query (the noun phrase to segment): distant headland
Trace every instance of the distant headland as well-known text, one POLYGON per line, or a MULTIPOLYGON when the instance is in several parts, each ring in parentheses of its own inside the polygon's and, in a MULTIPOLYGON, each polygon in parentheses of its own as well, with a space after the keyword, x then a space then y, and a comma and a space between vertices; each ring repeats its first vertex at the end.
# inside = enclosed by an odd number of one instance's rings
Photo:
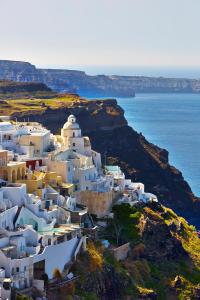
POLYGON ((134 97, 136 93, 172 93, 170 92, 179 93, 200 93, 200 79, 173 78, 138 76, 103 75, 89 75, 82 71, 62 69, 40 69, 29 63, 20 61, 0 60, 0 79, 13 80, 19 82, 38 82, 46 84, 48 87, 57 92, 77 93, 84 96, 101 97, 134 97))

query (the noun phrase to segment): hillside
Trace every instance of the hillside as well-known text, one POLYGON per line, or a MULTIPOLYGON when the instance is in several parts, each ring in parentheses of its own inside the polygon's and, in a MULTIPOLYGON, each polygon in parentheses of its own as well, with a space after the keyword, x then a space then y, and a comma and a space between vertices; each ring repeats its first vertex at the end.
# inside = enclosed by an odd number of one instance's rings
POLYGON ((51 97, 56 94, 48 87, 43 83, 31 82, 19 82, 8 80, 0 80, 0 98, 7 99, 19 98, 24 97, 28 98, 33 97, 51 97))
POLYGON ((200 80, 183 78, 174 78, 135 76, 116 76, 118 75, 109 76, 101 75, 91 76, 82 71, 59 69, 39 69, 27 62, 0 60, 0 79, 12 80, 22 82, 41 82, 45 84, 53 90, 60 92, 78 93, 85 96, 108 97, 133 97, 137 93, 147 93, 151 92, 158 93, 166 93, 170 92, 183 93, 200 93, 200 80))
POLYGON ((168 163, 168 152, 148 142, 145 137, 138 133, 127 124, 122 108, 118 106, 116 100, 98 100, 90 101, 81 98, 77 95, 68 94, 66 95, 58 95, 50 99, 25 99, 1 100, 0 115, 10 115, 13 119, 35 121, 40 122, 54 133, 58 133, 63 125, 66 121, 68 115, 72 113, 76 115, 84 134, 87 134, 90 138, 94 149, 98 151, 102 154, 103 163, 119 164, 125 173, 127 178, 131 178, 134 181, 143 182, 147 190, 157 195, 162 204, 172 208, 177 212, 187 217, 199 217, 200 201, 192 192, 190 187, 183 177, 180 171, 168 163))
POLYGON ((93 243, 88 241, 88 252, 81 256, 72 268, 72 271, 79 277, 73 290, 73 294, 77 295, 81 295, 80 299, 98 299, 107 300, 112 299, 129 300, 150 299, 154 300, 199 299, 200 295, 200 248, 199 239, 192 226, 189 226, 185 220, 179 217, 171 210, 156 203, 151 203, 132 207, 127 204, 113 206, 114 218, 107 221, 107 227, 101 230, 101 238, 106 238, 110 243, 109 248, 104 248, 100 241, 93 243), (118 262, 113 255, 113 249, 127 242, 131 243, 128 257, 124 261, 118 262), (119 244, 116 244, 116 224, 121 230, 119 244))
POLYGON ((51 91, 51 89, 46 86, 47 85, 41 83, 37 83, 31 82, 32 83, 26 82, 17 82, 5 80, 0 80, 0 93, 11 93, 22 92, 26 92, 45 91, 51 91))
POLYGON ((77 276, 77 280, 72 284, 53 293, 47 289, 49 300, 66 299, 81 300, 140 300, 144 299, 155 300, 171 300, 200 299, 200 246, 199 239, 193 226, 189 226, 183 218, 177 216, 171 208, 183 216, 190 217, 199 217, 200 200, 194 196, 189 186, 185 181, 180 171, 169 165, 167 151, 149 143, 144 137, 128 126, 123 110, 114 99, 89 101, 74 94, 64 94, 45 99, 40 98, 20 99, 7 99, 1 100, 1 107, 0 114, 5 115, 10 115, 14 121, 27 119, 31 121, 37 121, 57 133, 66 121, 68 115, 72 113, 76 116, 84 133, 90 137, 94 149, 101 152, 103 163, 119 164, 127 177, 144 183, 148 191, 156 194, 161 204, 157 203, 142 204, 131 207, 126 204, 113 207, 114 218, 106 220, 106 227, 101 228, 95 241, 88 239, 88 251, 80 255, 77 262, 71 267, 71 271, 77 276), (130 245, 130 251, 128 257, 123 262, 118 262, 113 256, 113 249, 128 242, 130 245), (101 239, 109 240, 110 245, 108 249, 102 247, 101 239))
POLYGON ((0 80, 10 80, 20 82, 37 82, 46 84, 49 87, 54 90, 58 91, 67 92, 71 92, 72 90, 73 89, 69 88, 67 82, 63 82, 56 78, 53 82, 51 78, 49 78, 48 74, 44 75, 43 72, 42 72, 33 65, 27 62, 17 61, 0 60, 0 80))

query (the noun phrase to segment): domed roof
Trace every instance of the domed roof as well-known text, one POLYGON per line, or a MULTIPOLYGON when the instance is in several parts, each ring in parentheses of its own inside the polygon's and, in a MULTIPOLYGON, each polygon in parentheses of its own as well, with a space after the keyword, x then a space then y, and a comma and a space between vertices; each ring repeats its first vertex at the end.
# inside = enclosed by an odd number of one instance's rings
POLYGON ((68 121, 75 122, 76 122, 76 117, 75 116, 71 114, 68 118, 68 121))
POLYGON ((63 129, 74 129, 72 130, 80 129, 79 125, 80 124, 76 123, 76 119, 74 115, 70 115, 68 118, 68 121, 64 124, 63 129))

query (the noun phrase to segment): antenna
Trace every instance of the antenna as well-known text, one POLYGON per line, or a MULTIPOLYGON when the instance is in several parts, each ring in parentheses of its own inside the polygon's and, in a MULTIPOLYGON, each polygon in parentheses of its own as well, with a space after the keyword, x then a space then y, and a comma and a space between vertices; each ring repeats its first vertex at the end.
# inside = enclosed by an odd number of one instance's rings
POLYGON ((104 164, 106 167, 107 157, 107 151, 105 151, 104 154, 104 164))

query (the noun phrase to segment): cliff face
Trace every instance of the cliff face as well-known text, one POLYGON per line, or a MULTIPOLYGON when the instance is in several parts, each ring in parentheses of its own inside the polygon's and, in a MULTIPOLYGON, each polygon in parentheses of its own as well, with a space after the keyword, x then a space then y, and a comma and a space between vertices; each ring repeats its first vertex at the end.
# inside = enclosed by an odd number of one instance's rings
POLYGON ((60 78, 57 78, 52 81, 52 79, 48 74, 44 74, 41 70, 37 69, 36 68, 35 66, 27 62, 16 61, 0 60, 0 79, 3 80, 10 80, 20 82, 38 82, 43 83, 47 85, 51 88, 57 91, 69 92, 73 92, 73 91, 70 87, 69 89, 67 82, 63 82, 58 79, 60 78))
POLYGON ((158 196, 159 201, 163 204, 170 207, 179 213, 188 217, 199 216, 200 203, 198 199, 194 196, 188 184, 184 179, 180 171, 168 163, 168 152, 151 144, 141 135, 140 135, 131 128, 127 126, 104 132, 100 131, 97 133, 91 133, 90 137, 93 145, 95 145, 96 150, 107 156, 107 163, 119 164, 125 173, 127 178, 131 178, 133 181, 145 183, 146 191, 154 193, 158 196))
POLYGON ((200 93, 200 80, 179 78, 165 78, 161 77, 157 78, 153 77, 133 76, 103 76, 105 75, 89 76, 85 72, 72 70, 50 69, 38 69, 29 63, 25 62, 6 61, 2 60, 0 62, 0 79, 5 79, 26 82, 41 82, 46 84, 52 89, 56 91, 63 92, 78 93, 82 95, 89 96, 103 97, 108 96, 114 97, 133 96, 137 93, 142 92, 158 92, 163 93, 167 92, 196 93, 200 93))
POLYGON ((32 82, 17 82, 5 80, 0 80, 0 93, 6 94, 8 93, 12 93, 31 92, 51 92, 51 89, 46 86, 46 85, 42 83, 32 82))
POLYGON ((83 132, 88 134, 92 131, 97 132, 105 132, 114 130, 115 128, 119 128, 127 125, 127 121, 124 117, 124 112, 122 108, 118 105, 116 100, 112 99, 107 100, 83 101, 78 98, 75 102, 67 103, 65 107, 62 107, 54 109, 48 107, 43 111, 40 110, 40 107, 30 113, 27 111, 23 114, 20 112, 13 114, 13 117, 17 117, 19 121, 21 120, 28 119, 31 121, 36 121, 42 123, 46 127, 50 129, 54 133, 58 133, 63 126, 67 119, 70 114, 74 114, 77 118, 80 125, 83 130, 83 132))
POLYGON ((160 77, 158 78, 154 77, 132 76, 107 76, 103 75, 91 76, 88 75, 84 72, 68 70, 49 70, 40 70, 45 74, 49 76, 54 80, 60 80, 64 83, 67 79, 67 83, 80 94, 87 96, 110 96, 114 97, 116 96, 120 97, 133 96, 137 93, 144 93, 148 92, 163 93, 175 92, 188 93, 200 93, 200 80, 189 79, 167 78, 160 77))
POLYGON ((91 76, 87 75, 85 72, 69 70, 58 70, 46 69, 41 71, 45 76, 49 76, 51 79, 51 85, 59 79, 64 84, 66 81, 70 87, 79 94, 86 96, 106 97, 110 96, 113 97, 117 97, 129 96, 131 97, 135 95, 135 88, 132 84, 128 85, 121 82, 120 78, 116 78, 108 76, 103 75, 91 76))
POLYGON ((168 152, 148 142, 142 135, 138 134, 135 130, 128 126, 122 109, 117 104, 116 100, 110 100, 102 101, 98 100, 90 101, 83 101, 80 99, 65 107, 57 109, 48 108, 44 111, 29 114, 26 110, 26 114, 15 113, 19 120, 23 120, 28 117, 30 121, 36 121, 40 122, 45 126, 52 130, 52 132, 57 133, 66 121, 68 115, 72 113, 76 115, 84 134, 87 134, 90 138, 94 149, 100 152, 102 156, 103 163, 119 164, 127 177, 135 181, 144 183, 148 192, 156 193, 161 203, 172 208, 177 212, 188 217, 199 216, 200 202, 193 194, 188 184, 184 179, 180 171, 168 163, 168 152))
POLYGON ((1 60, 0 63, 0 79, 5 79, 22 82, 32 82, 36 81, 38 82, 42 82, 42 77, 40 73, 35 67, 35 66, 27 62, 1 60))

